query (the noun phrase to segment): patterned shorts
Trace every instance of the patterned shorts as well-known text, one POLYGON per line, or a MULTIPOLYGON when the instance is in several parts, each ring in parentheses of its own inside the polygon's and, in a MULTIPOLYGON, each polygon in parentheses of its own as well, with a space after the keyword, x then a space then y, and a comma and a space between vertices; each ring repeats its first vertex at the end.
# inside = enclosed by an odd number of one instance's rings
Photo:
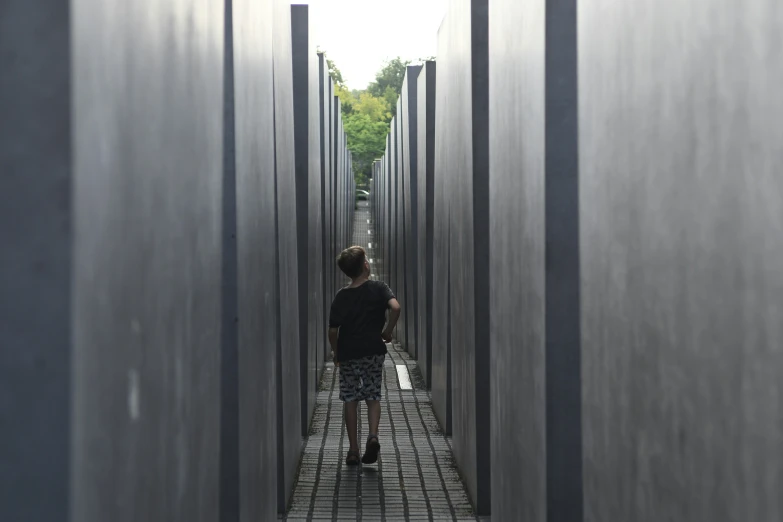
POLYGON ((341 362, 339 367, 340 379, 340 399, 345 402, 349 402, 369 400, 380 400, 383 382, 383 368, 385 355, 375 355, 341 362))

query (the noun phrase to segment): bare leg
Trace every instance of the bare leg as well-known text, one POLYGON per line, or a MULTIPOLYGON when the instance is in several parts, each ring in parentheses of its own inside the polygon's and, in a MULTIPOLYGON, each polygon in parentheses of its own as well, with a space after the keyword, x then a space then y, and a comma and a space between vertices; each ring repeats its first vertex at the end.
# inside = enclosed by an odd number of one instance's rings
POLYGON ((381 408, 380 401, 374 400, 367 400, 366 402, 368 413, 368 424, 369 430, 368 434, 378 435, 380 417, 381 413, 381 408))
POLYGON ((358 451, 359 447, 357 437, 358 401, 346 402, 344 405, 344 411, 346 428, 348 433, 350 449, 358 451))

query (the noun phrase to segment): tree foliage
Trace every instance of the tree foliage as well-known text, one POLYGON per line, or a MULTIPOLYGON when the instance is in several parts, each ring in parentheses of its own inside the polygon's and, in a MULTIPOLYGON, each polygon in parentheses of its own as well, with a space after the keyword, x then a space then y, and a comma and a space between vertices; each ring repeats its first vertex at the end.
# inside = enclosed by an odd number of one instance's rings
POLYGON ((335 84, 334 91, 335 95, 339 98, 341 105, 341 112, 344 118, 348 115, 353 114, 353 107, 356 100, 351 92, 345 87, 339 84, 335 84))
POLYGON ((379 97, 385 97, 390 86, 398 95, 401 91, 407 67, 412 62, 403 60, 398 57, 392 60, 386 61, 381 69, 376 75, 375 82, 371 83, 368 88, 368 92, 374 96, 379 97))
POLYGON ((390 107, 385 98, 378 98, 366 91, 360 93, 353 106, 355 111, 370 118, 371 121, 390 122, 393 114, 390 111, 390 107))
POLYGON ((342 74, 333 61, 327 58, 327 65, 329 74, 336 85, 343 87, 345 87, 345 83, 342 74))
POLYGON ((386 62, 376 75, 376 79, 365 91, 349 90, 344 81, 342 74, 333 61, 327 59, 329 72, 335 85, 335 94, 341 101, 341 110, 348 148, 352 152, 353 167, 357 185, 364 185, 369 177, 374 161, 383 155, 390 123, 396 111, 397 100, 401 92, 406 70, 410 63, 398 57, 386 62))

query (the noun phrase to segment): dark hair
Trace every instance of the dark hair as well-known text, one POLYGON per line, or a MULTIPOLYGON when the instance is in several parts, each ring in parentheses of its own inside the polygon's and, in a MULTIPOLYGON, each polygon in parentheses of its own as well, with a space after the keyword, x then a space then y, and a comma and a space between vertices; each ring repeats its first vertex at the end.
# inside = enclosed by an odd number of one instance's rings
POLYGON ((337 263, 340 269, 349 277, 353 279, 359 277, 363 271, 366 258, 365 250, 359 246, 352 246, 342 251, 337 259, 337 263))

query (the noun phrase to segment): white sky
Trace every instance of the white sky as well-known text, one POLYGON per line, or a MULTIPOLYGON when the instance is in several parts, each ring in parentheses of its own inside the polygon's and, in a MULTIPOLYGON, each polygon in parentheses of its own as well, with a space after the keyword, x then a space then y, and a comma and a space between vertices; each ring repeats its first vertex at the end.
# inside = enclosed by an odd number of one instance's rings
POLYGON ((437 54, 437 32, 446 9, 446 0, 292 0, 291 4, 310 4, 310 21, 313 26, 315 42, 339 68, 350 89, 364 89, 372 81, 385 60, 399 56, 405 60, 415 60, 437 54))

